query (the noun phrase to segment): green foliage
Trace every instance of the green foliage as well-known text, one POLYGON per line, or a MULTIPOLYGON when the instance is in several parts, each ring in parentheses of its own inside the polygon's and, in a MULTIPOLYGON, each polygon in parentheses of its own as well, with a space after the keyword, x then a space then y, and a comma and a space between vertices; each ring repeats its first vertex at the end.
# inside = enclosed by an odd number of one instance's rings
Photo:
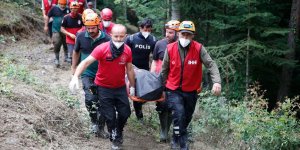
POLYGON ((233 117, 234 120, 231 123, 232 128, 237 129, 234 134, 237 139, 241 139, 247 142, 249 146, 253 149, 295 149, 300 146, 299 125, 295 117, 296 113, 297 112, 293 111, 295 107, 299 108, 299 104, 294 103, 299 97, 294 98, 296 99, 286 99, 283 103, 278 103, 278 108, 269 113, 267 110, 267 103, 266 99, 263 99, 263 95, 258 94, 257 91, 260 90, 259 87, 253 87, 250 91, 251 97, 250 101, 246 103, 239 108, 238 107, 234 109, 234 114, 239 116, 243 115, 243 118, 237 118, 233 117), (244 110, 246 110, 246 114, 244 110))
POLYGON ((1 76, 2 76, 6 77, 10 79, 14 79, 18 80, 27 84, 35 84, 36 82, 36 80, 30 73, 24 65, 16 65, 15 61, 17 61, 13 58, 2 57, 0 60, 0 64, 3 66, 0 68, 1 76))
POLYGON ((28 69, 23 65, 18 65, 15 58, 11 57, 5 57, 1 55, 0 56, 0 82, 1 80, 0 87, 0 93, 9 96, 12 94, 12 89, 13 89, 12 85, 8 82, 6 82, 7 79, 11 80, 15 82, 23 82, 26 84, 32 85, 37 91, 42 92, 53 92, 57 97, 57 98, 62 100, 71 108, 79 108, 80 104, 79 100, 74 97, 74 96, 70 95, 68 91, 67 90, 63 88, 59 88, 54 90, 50 89, 42 83, 39 82, 35 77, 31 75, 28 69))
MULTIPOLYGON (((210 1, 206 0, 197 1, 193 0, 180 1, 182 16, 183 20, 191 19, 196 25, 196 38, 197 40, 206 44, 208 51, 212 57, 217 63, 220 68, 222 78, 227 80, 227 83, 232 85, 226 85, 227 91, 234 91, 238 93, 245 93, 247 87, 239 88, 237 92, 233 89, 236 82, 241 83, 241 81, 245 80, 246 70, 246 59, 248 59, 250 64, 249 78, 253 81, 260 80, 259 75, 269 76, 268 72, 254 72, 263 65, 275 66, 271 68, 269 68, 274 70, 283 65, 295 66, 296 62, 295 60, 290 60, 284 59, 281 57, 289 51, 287 47, 287 36, 290 31, 288 28, 287 24, 283 25, 283 18, 282 13, 278 13, 278 10, 290 10, 290 5, 282 5, 281 3, 267 0, 255 1, 257 0, 234 0, 230 1, 226 0, 214 0, 210 1), (249 57, 246 55, 249 50, 249 57)), ((266 86, 273 87, 272 83, 279 80, 277 76, 273 76, 272 80, 266 86)), ((229 95, 225 95, 231 98, 237 96, 229 95)))
POLYGON ((138 132, 136 133, 146 136, 150 136, 148 135, 155 137, 155 138, 158 142, 159 138, 160 128, 160 124, 158 114, 153 108, 150 108, 146 110, 144 105, 144 119, 142 123, 139 121, 137 119, 135 115, 131 115, 129 119, 128 117, 128 126, 131 131, 138 132))
POLYGON ((13 86, 10 84, 5 82, 5 78, 2 78, 1 76, 0 81, 0 93, 1 95, 12 96, 12 90, 13 86))
POLYGON ((153 26, 153 31, 152 31, 156 36, 161 38, 161 34, 164 27, 164 25, 167 20, 167 11, 169 6, 167 5, 167 1, 163 0, 162 1, 158 0, 149 1, 145 0, 140 0, 142 1, 130 1, 128 4, 129 7, 134 9, 139 19, 139 21, 141 21, 146 18, 152 19, 154 27, 153 26))
POLYGON ((220 97, 212 96, 211 95, 210 91, 206 91, 201 93, 200 92, 199 104, 200 102, 199 108, 201 111, 201 116, 199 120, 197 120, 198 124, 201 128, 199 129, 204 129, 205 126, 208 125, 212 126, 213 128, 228 129, 228 124, 225 123, 227 123, 229 119, 229 115, 228 104, 226 104, 226 100, 224 97, 220 97))
POLYGON ((78 108, 80 107, 80 103, 79 99, 78 99, 75 97, 71 95, 70 95, 69 91, 68 91, 64 88, 58 87, 54 92, 58 99, 59 99, 66 103, 67 106, 71 108, 78 108))
POLYGON ((212 129, 215 130, 220 130, 226 137, 233 137, 226 139, 233 141, 233 147, 236 142, 244 141, 249 149, 297 149, 300 145, 300 127, 295 117, 297 108, 299 108, 299 103, 296 103, 299 97, 292 99, 287 99, 283 102, 278 104, 277 108, 270 112, 266 111, 268 110, 267 99, 263 99, 265 91, 261 91, 259 85, 253 85, 249 91, 250 96, 248 101, 238 102, 232 101, 229 103, 226 99, 213 97, 206 92, 200 94, 201 100, 200 104, 201 114, 201 118, 194 123, 199 126, 193 130, 194 133, 210 133, 212 129), (229 136, 227 134, 233 135, 229 136))

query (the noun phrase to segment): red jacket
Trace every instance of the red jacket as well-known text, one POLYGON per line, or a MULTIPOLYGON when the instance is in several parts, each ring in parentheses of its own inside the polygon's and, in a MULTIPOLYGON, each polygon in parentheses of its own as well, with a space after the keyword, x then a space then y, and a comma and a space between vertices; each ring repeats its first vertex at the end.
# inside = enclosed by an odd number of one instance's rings
POLYGON ((53 5, 54 7, 57 3, 57 0, 52 0, 50 5, 48 0, 43 0, 44 7, 45 13, 47 16, 49 11, 52 7, 53 5))
POLYGON ((111 24, 107 27, 106 28, 104 27, 102 22, 101 21, 99 27, 101 31, 105 32, 107 35, 111 36, 111 31, 114 25, 114 23, 112 22, 109 23, 111 24))
POLYGON ((125 44, 123 53, 118 57, 112 60, 112 56, 111 52, 110 41, 109 42, 103 43, 95 48, 91 54, 97 61, 98 59, 98 70, 96 74, 95 83, 96 85, 108 88, 117 88, 121 87, 125 85, 125 72, 126 64, 132 62, 132 55, 130 47, 125 44))
POLYGON ((182 67, 178 46, 178 41, 167 45, 167 50, 169 57, 169 73, 167 79, 166 87, 169 89, 174 90, 181 88, 182 91, 186 92, 190 92, 195 91, 200 88, 200 87, 202 80, 202 62, 200 57, 201 49, 202 45, 199 43, 195 41, 190 42, 190 47, 188 51, 184 60, 184 64, 182 67))

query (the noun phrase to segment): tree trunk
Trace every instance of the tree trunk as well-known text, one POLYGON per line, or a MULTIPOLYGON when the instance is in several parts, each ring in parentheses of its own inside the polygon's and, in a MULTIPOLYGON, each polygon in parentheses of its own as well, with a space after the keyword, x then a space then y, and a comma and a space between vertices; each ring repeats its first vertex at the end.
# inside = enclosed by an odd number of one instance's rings
MULTIPOLYGON (((204 45, 208 45, 209 39, 210 24, 211 23, 207 22, 206 25, 204 41, 204 45)), ((206 20, 210 20, 211 18, 209 13, 210 13, 208 9, 207 8, 205 12, 206 20)), ((206 4, 207 6, 207 3, 206 4)))
POLYGON ((166 0, 167 4, 168 8, 167 6, 167 11, 166 16, 167 20, 170 20, 171 8, 170 4, 170 0, 166 0))
POLYGON ((123 14, 125 19, 128 20, 127 17, 127 5, 126 0, 122 0, 123 7, 124 13, 125 14, 123 14))
MULTIPOLYGON (((288 46, 290 50, 290 52, 285 55, 285 58, 290 60, 294 60, 295 59, 296 43, 296 38, 297 38, 299 34, 300 16, 300 1, 298 0, 293 0, 291 10, 291 12, 289 24, 290 31, 288 37, 288 46)), ((283 100, 285 96, 288 96, 289 92, 289 88, 290 88, 293 71, 294 68, 292 66, 284 65, 282 68, 281 79, 277 96, 278 101, 279 100, 283 100)))
POLYGON ((171 19, 174 20, 180 20, 180 13, 179 0, 171 0, 171 4, 172 2, 171 7, 172 5, 171 10, 171 19))

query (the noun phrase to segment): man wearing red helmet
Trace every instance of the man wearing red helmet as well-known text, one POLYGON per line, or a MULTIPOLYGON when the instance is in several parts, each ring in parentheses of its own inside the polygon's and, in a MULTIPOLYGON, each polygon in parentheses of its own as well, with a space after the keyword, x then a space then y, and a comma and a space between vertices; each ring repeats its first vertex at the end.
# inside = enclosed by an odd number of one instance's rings
POLYGON ((111 35, 111 31, 114 25, 114 23, 112 21, 113 14, 112 10, 108 8, 104 8, 100 13, 102 21, 100 24, 100 29, 104 32, 109 35, 111 35))

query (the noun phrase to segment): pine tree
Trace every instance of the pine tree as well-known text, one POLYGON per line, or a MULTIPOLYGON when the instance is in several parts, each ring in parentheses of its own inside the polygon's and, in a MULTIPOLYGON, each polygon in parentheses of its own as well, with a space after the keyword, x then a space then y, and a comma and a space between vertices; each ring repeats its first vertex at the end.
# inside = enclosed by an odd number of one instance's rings
MULTIPOLYGON (((274 13, 273 8, 278 7, 276 3, 268 0, 263 0, 259 1, 255 0, 215 0, 211 1, 205 0, 196 3, 199 5, 190 5, 196 1, 184 2, 185 4, 182 12, 185 12, 184 17, 189 17, 195 20, 199 26, 197 29, 200 34, 200 40, 205 41, 211 54, 217 61, 222 73, 223 78, 228 82, 226 87, 231 89, 227 91, 232 91, 236 92, 241 90, 246 91, 244 86, 253 80, 260 80, 261 75, 270 76, 270 73, 275 73, 274 68, 283 64, 292 63, 288 60, 284 60, 280 57, 286 52, 286 37, 289 30, 279 26, 280 21, 280 17, 274 13), (255 69, 261 69, 263 65, 270 66, 276 66, 269 68, 264 68, 261 73, 257 73, 255 69), (246 69, 247 61, 249 64, 249 72, 246 73, 246 69), (197 12, 198 16, 191 16, 192 12, 197 12), (249 76, 249 81, 245 79, 249 76), (239 80, 239 84, 235 83, 239 80)), ((278 77, 272 77, 272 80, 278 80, 278 77)))

